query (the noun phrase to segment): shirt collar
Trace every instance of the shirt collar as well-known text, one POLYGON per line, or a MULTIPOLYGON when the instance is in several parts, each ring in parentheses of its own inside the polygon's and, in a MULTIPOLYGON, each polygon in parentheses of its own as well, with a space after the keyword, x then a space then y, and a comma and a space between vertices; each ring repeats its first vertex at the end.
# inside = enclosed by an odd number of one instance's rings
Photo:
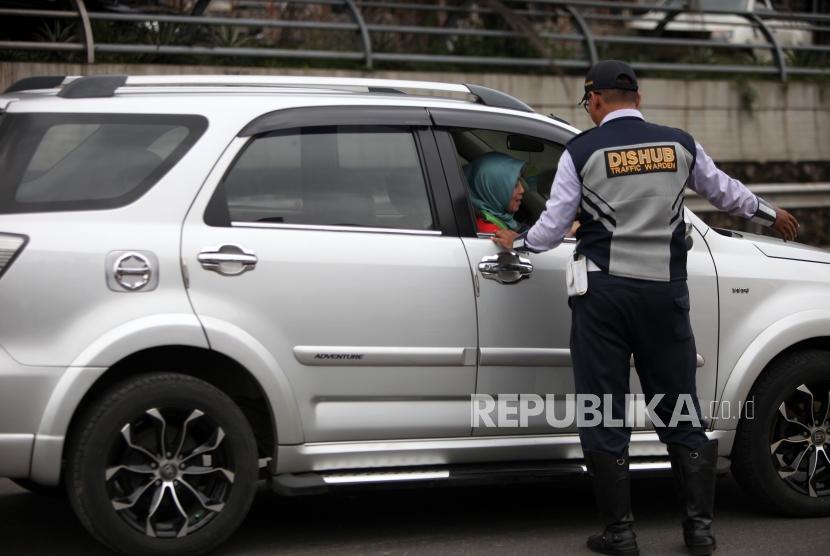
POLYGON ((619 109, 611 112, 606 115, 601 121, 600 126, 611 120, 624 117, 634 117, 645 120, 642 114, 639 110, 627 108, 628 109, 619 109))

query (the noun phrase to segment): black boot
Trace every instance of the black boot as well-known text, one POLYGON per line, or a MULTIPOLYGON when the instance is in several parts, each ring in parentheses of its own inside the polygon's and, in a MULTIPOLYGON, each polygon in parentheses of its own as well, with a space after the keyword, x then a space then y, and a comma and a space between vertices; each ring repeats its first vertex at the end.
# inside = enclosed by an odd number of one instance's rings
POLYGON ((628 452, 619 457, 605 452, 595 451, 583 451, 588 472, 591 476, 600 517, 605 526, 604 533, 589 537, 587 544, 588 548, 596 552, 618 556, 638 556, 639 552, 633 527, 633 518, 631 507, 628 452))
POLYGON ((669 444, 668 448, 673 473, 681 505, 684 539, 687 549, 692 556, 707 556, 712 554, 716 547, 716 542, 712 530, 716 473, 717 452, 718 440, 710 440, 695 450, 676 444, 669 444))

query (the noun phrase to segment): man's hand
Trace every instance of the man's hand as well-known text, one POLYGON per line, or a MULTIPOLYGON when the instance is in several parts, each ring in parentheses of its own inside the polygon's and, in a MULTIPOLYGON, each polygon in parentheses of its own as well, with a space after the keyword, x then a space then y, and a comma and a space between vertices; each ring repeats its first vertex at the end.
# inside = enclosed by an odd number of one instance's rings
POLYGON ((496 231, 492 239, 496 243, 506 249, 512 250, 514 240, 520 235, 512 230, 501 229, 496 231))
POLYGON ((793 241, 797 236, 799 225, 795 217, 786 210, 776 207, 776 218, 771 228, 786 241, 793 241))

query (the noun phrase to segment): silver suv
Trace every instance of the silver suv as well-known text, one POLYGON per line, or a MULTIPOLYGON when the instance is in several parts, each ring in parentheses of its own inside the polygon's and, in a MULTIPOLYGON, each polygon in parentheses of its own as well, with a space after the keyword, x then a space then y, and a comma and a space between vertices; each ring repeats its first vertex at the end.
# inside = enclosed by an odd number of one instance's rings
MULTIPOLYGON (((33 489, 64 487, 80 521, 108 547, 130 554, 199 554, 225 540, 244 519, 260 478, 281 494, 319 493, 344 484, 474 481, 585 472, 575 427, 553 427, 543 415, 478 424, 472 417, 480 396, 495 401, 504 414, 520 409, 527 396, 551 394, 553 409, 566 411, 573 391, 564 267, 574 242, 542 254, 501 253, 488 236, 477 234, 463 167, 486 152, 499 151, 525 161, 523 219, 532 223, 544 206, 563 145, 579 131, 498 91, 471 85, 382 80, 260 76, 82 77, 45 76, 18 81, 0 96, 0 472, 33 489)), ((721 471, 731 467, 748 492, 771 509, 793 515, 830 515, 830 252, 760 236, 712 229, 689 211, 689 282, 699 365, 698 388, 711 436, 720 440, 721 471)), ((666 470, 669 459, 652 428, 635 429, 631 447, 633 470, 666 470)))

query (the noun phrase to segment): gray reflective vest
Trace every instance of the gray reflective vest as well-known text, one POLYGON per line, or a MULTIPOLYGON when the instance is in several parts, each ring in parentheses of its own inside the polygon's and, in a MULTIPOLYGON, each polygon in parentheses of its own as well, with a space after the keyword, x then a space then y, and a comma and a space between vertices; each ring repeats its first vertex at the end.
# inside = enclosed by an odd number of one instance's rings
POLYGON ((591 259, 598 267, 614 276, 660 281, 681 280, 686 278, 686 252, 683 193, 695 162, 696 147, 693 138, 682 130, 652 124, 635 117, 616 118, 575 137, 566 145, 582 183, 582 195, 576 251, 591 259))

